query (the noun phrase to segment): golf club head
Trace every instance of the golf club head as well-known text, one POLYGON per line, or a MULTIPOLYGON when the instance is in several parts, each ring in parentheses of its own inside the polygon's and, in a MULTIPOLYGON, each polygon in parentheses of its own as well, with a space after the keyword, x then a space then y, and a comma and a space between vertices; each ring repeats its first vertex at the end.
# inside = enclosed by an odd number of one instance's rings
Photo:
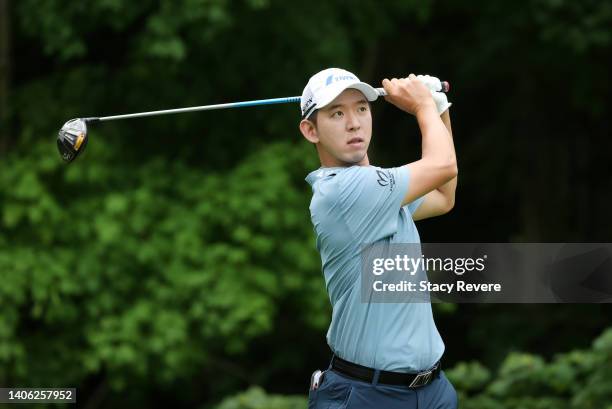
POLYGON ((63 160, 69 163, 73 161, 85 148, 87 144, 87 138, 88 140, 86 121, 80 118, 76 118, 68 121, 63 125, 58 134, 57 143, 58 149, 63 160))

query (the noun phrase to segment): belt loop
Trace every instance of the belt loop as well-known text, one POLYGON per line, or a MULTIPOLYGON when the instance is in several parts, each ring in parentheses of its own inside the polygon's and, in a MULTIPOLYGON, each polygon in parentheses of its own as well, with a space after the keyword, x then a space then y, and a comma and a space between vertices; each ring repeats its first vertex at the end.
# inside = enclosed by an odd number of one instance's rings
POLYGON ((335 352, 334 354, 333 352, 332 357, 330 361, 330 364, 328 368, 328 370, 331 370, 332 369, 335 357, 335 352))
POLYGON ((378 369, 376 369, 374 373, 374 375, 372 381, 372 385, 376 386, 378 383, 380 375, 380 370, 378 369))

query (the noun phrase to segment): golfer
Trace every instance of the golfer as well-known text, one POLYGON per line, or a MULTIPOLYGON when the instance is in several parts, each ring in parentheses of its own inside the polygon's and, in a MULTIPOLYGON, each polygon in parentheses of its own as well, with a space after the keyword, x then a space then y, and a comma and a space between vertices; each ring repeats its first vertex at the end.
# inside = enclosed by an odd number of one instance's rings
POLYGON ((444 93, 431 91, 440 88, 438 78, 411 74, 407 78, 383 80, 382 85, 387 93, 386 100, 405 112, 415 116, 421 132, 422 154, 420 160, 398 167, 385 169, 371 165, 367 154, 372 132, 371 102, 378 98, 376 90, 347 71, 331 67, 311 77, 301 96, 302 119, 299 126, 304 137, 315 145, 322 166, 308 175, 306 179, 313 191, 310 209, 327 290, 333 309, 327 340, 333 354, 328 370, 313 372, 309 393, 309 409, 338 408, 358 409, 373 408, 396 409, 444 409, 457 407, 457 393, 441 369, 440 361, 444 351, 444 344, 434 323, 431 306, 429 302, 373 303, 360 302, 360 246, 367 243, 421 243, 414 221, 444 214, 452 210, 455 195, 457 168, 448 110, 450 106, 444 93))

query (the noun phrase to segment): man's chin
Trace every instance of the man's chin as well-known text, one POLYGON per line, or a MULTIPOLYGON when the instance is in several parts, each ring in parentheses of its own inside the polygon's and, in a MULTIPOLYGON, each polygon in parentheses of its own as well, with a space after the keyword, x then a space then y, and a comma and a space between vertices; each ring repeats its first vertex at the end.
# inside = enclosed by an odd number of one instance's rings
POLYGON ((345 157, 344 160, 345 163, 350 166, 359 165, 363 165, 367 164, 367 152, 361 152, 357 153, 354 153, 345 157))

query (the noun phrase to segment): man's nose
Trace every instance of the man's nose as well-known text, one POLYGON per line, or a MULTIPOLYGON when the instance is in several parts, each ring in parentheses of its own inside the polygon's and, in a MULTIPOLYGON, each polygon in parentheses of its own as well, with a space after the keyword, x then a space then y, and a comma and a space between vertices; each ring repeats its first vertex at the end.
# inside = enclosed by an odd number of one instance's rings
POLYGON ((346 125, 348 130, 351 131, 355 131, 359 129, 360 129, 360 123, 359 119, 355 113, 349 112, 346 115, 347 120, 346 125))

